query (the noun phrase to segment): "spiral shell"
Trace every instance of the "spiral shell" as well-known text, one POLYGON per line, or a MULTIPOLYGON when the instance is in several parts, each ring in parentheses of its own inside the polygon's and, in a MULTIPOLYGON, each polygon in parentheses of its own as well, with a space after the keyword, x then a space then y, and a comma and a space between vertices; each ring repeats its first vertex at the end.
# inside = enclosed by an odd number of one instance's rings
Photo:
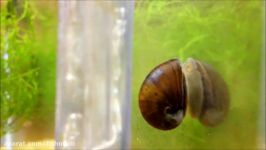
POLYGON ((186 92, 185 81, 184 76, 182 72, 180 63, 178 59, 174 59, 166 62, 158 66, 151 71, 142 84, 139 96, 139 105, 141 112, 143 116, 149 124, 156 128, 163 130, 169 130, 174 128, 180 124, 182 120, 185 115, 186 109, 186 92))
POLYGON ((172 59, 154 68, 145 79, 141 87, 139 95, 139 105, 142 115, 149 124, 156 128, 163 130, 169 130, 178 126, 182 121, 185 115, 187 106, 192 117, 198 119, 203 125, 210 126, 215 126, 222 122, 226 116, 229 108, 229 93, 225 82, 219 74, 209 65, 194 59, 190 58, 181 65, 178 59, 172 59))

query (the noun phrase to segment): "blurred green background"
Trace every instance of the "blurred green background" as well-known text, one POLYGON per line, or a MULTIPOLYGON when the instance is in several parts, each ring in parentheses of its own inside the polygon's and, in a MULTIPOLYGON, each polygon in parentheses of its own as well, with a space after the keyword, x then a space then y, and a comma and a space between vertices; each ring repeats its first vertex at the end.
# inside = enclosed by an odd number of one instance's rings
MULTIPOLYGON (((263 1, 211 1, 206 0, 202 1, 136 1, 135 5, 134 20, 133 47, 132 110, 132 136, 131 149, 203 149, 207 148, 214 149, 220 148, 243 149, 255 149, 258 145, 259 129, 258 131, 261 77, 261 53, 263 42, 263 6, 263 1), (219 126, 211 128, 203 126, 196 120, 192 119, 188 114, 178 128, 168 131, 161 131, 148 125, 141 115, 138 105, 138 94, 141 84, 148 73, 157 65, 172 58, 178 58, 184 62, 189 56, 211 64, 223 76, 229 87, 231 102, 229 114, 225 121, 219 126)), ((27 7, 25 14, 21 8, 12 13, 12 18, 7 18, 9 11, 6 6, 7 1, 1 1, 1 134, 11 129, 5 127, 9 115, 21 119, 13 124, 12 129, 30 126, 29 131, 36 139, 53 138, 54 130, 56 55, 57 45, 57 1, 29 1, 21 7, 27 7), (6 101, 7 97, 2 87, 10 91, 14 98, 10 101, 6 101), (11 68, 11 76, 6 71, 6 63, 11 68), (9 53, 9 60, 4 59, 4 53, 9 53), (27 111, 24 110, 27 105, 27 111)))
POLYGON ((254 149, 258 146, 256 142, 259 136, 258 125, 259 108, 261 92, 261 56, 263 40, 263 1, 207 1, 137 1, 134 15, 133 51, 132 114, 132 148, 173 149, 204 149, 208 148, 213 149, 254 149), (187 114, 181 125, 174 130, 166 131, 161 131, 150 126, 142 117, 138 105, 138 93, 141 85, 146 76, 155 66, 172 58, 178 58, 184 62, 188 57, 192 57, 208 63, 214 67, 223 77, 228 84, 231 100, 231 104, 228 116, 222 124, 216 127, 211 128, 202 126, 198 121, 193 119, 187 114))

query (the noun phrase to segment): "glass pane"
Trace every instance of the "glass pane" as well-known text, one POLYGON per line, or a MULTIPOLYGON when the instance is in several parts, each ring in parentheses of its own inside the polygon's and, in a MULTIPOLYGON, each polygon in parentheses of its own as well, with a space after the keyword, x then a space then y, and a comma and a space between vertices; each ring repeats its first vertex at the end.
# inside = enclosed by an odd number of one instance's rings
MULTIPOLYGON (((57 102, 56 141, 68 144, 63 146, 66 149, 124 149, 128 147, 130 118, 129 120, 130 106, 130 84, 131 36, 131 28, 133 9, 133 2, 99 1, 59 1, 59 16, 60 20, 59 27, 59 47, 57 63, 57 102)), ((58 149, 63 148, 58 145, 58 149)))

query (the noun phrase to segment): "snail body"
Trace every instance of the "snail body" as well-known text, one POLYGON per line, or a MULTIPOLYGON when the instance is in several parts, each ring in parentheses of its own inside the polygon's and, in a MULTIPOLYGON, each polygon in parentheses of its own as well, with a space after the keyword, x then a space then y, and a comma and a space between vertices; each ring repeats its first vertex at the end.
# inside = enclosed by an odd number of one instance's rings
POLYGON ((190 58, 184 63, 182 65, 178 59, 172 59, 154 68, 145 79, 141 87, 139 95, 139 104, 142 115, 149 124, 156 128, 164 130, 169 130, 178 126, 182 121, 186 113, 187 107, 191 116, 199 120, 203 125, 210 126, 218 125, 225 117, 228 111, 229 105, 229 96, 226 84, 220 75, 209 65, 190 58))
POLYGON ((229 109, 229 95, 227 87, 225 82, 222 78, 212 67, 207 64, 202 64, 201 68, 206 70, 204 71, 206 75, 204 77, 206 78, 207 82, 203 82, 203 86, 207 86, 203 89, 209 91, 204 92, 204 97, 202 109, 201 114, 199 119, 202 124, 209 126, 213 126, 217 125, 223 121, 226 116, 229 109))
POLYGON ((201 111, 203 103, 203 96, 204 98, 203 89, 202 76, 198 69, 198 67, 197 62, 190 58, 189 58, 186 63, 182 64, 182 71, 185 75, 186 78, 185 79, 187 87, 187 97, 189 105, 188 109, 192 117, 197 118, 200 116, 201 111))

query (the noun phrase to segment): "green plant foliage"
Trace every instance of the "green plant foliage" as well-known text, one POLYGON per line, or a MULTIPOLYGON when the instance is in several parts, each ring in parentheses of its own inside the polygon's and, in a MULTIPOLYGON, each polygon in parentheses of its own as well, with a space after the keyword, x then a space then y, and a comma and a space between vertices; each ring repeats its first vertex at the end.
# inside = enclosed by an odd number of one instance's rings
POLYGON ((11 131, 15 130, 21 126, 25 120, 31 118, 31 114, 37 102, 36 98, 38 91, 38 86, 36 80, 38 69, 36 65, 36 59, 34 55, 35 52, 33 43, 34 41, 32 21, 34 20, 34 16, 29 4, 28 1, 11 1, 11 0, 7 2, 7 8, 1 7, 1 83, 1 126, 1 131, 0 136, 4 135, 7 131, 11 131))
POLYGON ((37 81, 39 86, 38 103, 35 109, 35 113, 33 114, 35 123, 36 131, 36 135, 34 136, 40 135, 39 130, 45 130, 45 132, 42 132, 43 136, 51 138, 54 136, 55 116, 55 96, 56 90, 55 86, 56 80, 56 66, 57 32, 57 1, 49 1, 51 2, 43 1, 39 1, 35 3, 36 13, 37 14, 36 21, 34 25, 36 28, 36 49, 38 49, 38 53, 36 53, 37 63, 39 70, 37 81))
POLYGON ((48 1, 9 0, 6 4, 1 6, 1 137, 8 131, 11 132, 22 129, 27 129, 27 137, 23 138, 28 139, 32 140, 47 138, 52 138, 54 134, 55 94, 55 79, 57 31, 57 8, 56 1, 46 2, 48 1), (31 127, 24 128, 22 124, 26 121, 30 122, 31 127))
POLYGON ((263 21, 262 17, 263 9, 263 1, 137 1, 134 16, 133 64, 132 129, 132 149, 154 148, 161 149, 204 149, 208 148, 213 149, 229 149, 256 148, 258 135, 258 124, 260 93, 261 52, 262 48, 263 21), (192 57, 210 64, 221 74, 228 84, 231 101, 230 112, 223 124, 213 128, 203 127, 197 120, 193 119, 187 114, 181 125, 176 129, 169 131, 160 131, 150 126, 142 117, 138 105, 138 94, 141 84, 147 75, 154 67, 163 62, 170 59, 175 58, 185 61, 188 57, 192 57))

